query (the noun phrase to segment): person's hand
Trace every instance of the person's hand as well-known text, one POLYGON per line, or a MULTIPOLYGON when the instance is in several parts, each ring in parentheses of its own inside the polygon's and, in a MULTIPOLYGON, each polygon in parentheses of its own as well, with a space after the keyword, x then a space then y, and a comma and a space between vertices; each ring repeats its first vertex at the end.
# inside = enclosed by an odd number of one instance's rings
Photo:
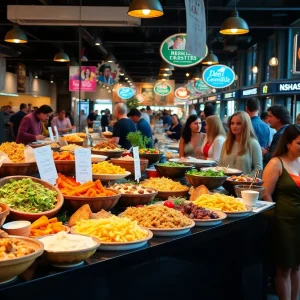
POLYGON ((262 155, 264 155, 268 153, 268 150, 263 148, 261 148, 262 150, 262 155))
POLYGON ((166 133, 167 135, 171 135, 173 133, 171 131, 167 131, 166 133))
POLYGON ((44 136, 40 134, 41 135, 37 135, 36 138, 36 140, 44 140, 45 138, 45 136, 44 136))

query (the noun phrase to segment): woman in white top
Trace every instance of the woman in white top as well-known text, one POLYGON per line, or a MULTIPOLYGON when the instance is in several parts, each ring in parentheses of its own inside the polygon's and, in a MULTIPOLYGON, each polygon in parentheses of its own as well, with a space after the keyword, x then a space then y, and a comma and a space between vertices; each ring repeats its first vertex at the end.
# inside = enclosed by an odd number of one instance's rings
POLYGON ((226 138, 225 136, 226 136, 224 128, 222 122, 218 116, 214 115, 213 116, 209 116, 206 120, 206 135, 200 149, 201 151, 201 155, 203 159, 212 160, 218 162, 220 158, 221 150, 226 138))
POLYGON ((225 167, 229 166, 231 168, 242 170, 243 174, 247 174, 252 177, 255 175, 257 169, 261 170, 263 169, 262 158, 262 153, 261 148, 255 135, 249 115, 246 112, 240 111, 233 114, 230 118, 228 123, 229 127, 227 138, 222 148, 219 165, 225 167))

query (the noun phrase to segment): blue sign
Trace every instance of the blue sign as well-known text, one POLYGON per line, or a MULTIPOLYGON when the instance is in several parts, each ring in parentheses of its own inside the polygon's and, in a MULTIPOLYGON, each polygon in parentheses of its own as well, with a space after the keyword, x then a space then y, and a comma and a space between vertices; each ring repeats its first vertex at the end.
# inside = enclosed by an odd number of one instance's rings
POLYGON ((233 70, 225 65, 212 65, 204 70, 202 78, 206 85, 216 89, 221 89, 230 86, 235 80, 235 74, 233 70))
POLYGON ((121 87, 118 91, 118 96, 122 99, 128 100, 129 99, 134 96, 135 93, 132 88, 128 87, 121 87))

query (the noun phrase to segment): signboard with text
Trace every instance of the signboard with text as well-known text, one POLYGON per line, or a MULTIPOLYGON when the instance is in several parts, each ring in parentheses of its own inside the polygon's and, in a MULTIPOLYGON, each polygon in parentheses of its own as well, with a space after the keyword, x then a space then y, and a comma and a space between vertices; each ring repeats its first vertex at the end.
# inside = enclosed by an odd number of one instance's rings
POLYGON ((79 89, 82 91, 92 92, 96 90, 96 67, 94 66, 82 66, 80 72, 80 68, 77 66, 73 66, 69 67, 69 91, 79 91, 79 89))
POLYGON ((119 88, 118 92, 118 96, 122 99, 127 100, 134 96, 135 93, 133 89, 129 87, 123 87, 119 88))
POLYGON ((217 89, 221 89, 230 86, 235 80, 235 73, 232 69, 225 65, 223 65, 217 64, 219 65, 214 65, 209 67, 204 70, 203 74, 203 78, 202 78, 205 84, 213 88, 217 89))
POLYGON ((245 89, 241 90, 240 93, 240 98, 249 98, 258 96, 258 95, 260 91, 259 87, 251 87, 253 88, 245 89))
POLYGON ((154 87, 154 92, 158 95, 162 96, 166 96, 171 93, 172 89, 170 85, 168 83, 161 81, 163 82, 158 82, 154 87))
POLYGON ((295 81, 293 82, 274 82, 266 83, 262 85, 262 93, 263 95, 272 94, 300 94, 300 81, 295 81))

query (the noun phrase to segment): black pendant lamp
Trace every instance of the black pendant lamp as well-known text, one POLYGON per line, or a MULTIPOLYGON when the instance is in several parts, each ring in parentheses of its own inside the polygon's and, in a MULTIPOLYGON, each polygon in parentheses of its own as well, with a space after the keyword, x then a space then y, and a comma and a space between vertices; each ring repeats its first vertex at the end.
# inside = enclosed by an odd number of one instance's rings
POLYGON ((129 7, 128 14, 129 16, 139 18, 153 18, 160 17, 164 14, 163 9, 159 1, 160 0, 132 0, 132 1, 129 7))
POLYGON ((27 37, 24 31, 23 32, 17 24, 13 24, 13 29, 9 30, 5 36, 5 42, 16 43, 27 43, 28 41, 27 37))
POLYGON ((213 52, 211 48, 210 49, 208 54, 201 63, 204 65, 211 65, 218 64, 219 62, 218 58, 213 52))
POLYGON ((226 35, 238 35, 245 34, 249 32, 249 28, 248 25, 245 20, 239 17, 239 14, 235 7, 235 10, 232 12, 231 17, 227 18, 223 23, 221 27, 220 33, 226 35))
POLYGON ((199 68, 198 68, 193 76, 193 80, 198 81, 196 80, 201 80, 202 78, 202 73, 199 68))
POLYGON ((165 70, 161 70, 159 73, 159 76, 167 77, 172 76, 172 71, 168 70, 169 71, 165 70))
POLYGON ((62 49, 57 53, 56 54, 54 58, 54 61, 59 62, 70 62, 69 56, 65 53, 63 49, 62 49))
POLYGON ((174 71, 175 69, 176 68, 172 65, 163 60, 160 67, 160 70, 170 71, 174 71))

